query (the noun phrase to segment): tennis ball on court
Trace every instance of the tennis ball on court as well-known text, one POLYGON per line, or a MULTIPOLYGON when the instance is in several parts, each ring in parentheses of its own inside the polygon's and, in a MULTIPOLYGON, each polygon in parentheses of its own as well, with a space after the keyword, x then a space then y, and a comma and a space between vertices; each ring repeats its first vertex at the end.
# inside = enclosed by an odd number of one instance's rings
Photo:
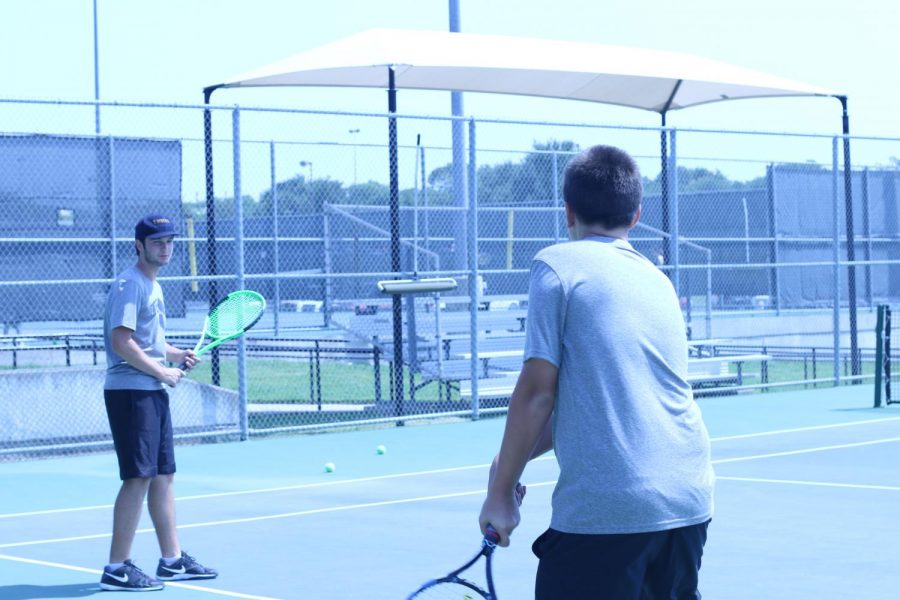
POLYGON ((382 455, 386 454, 387 450, 385 446, 383 445, 378 445, 376 448, 376 454, 381 455, 382 455))
POLYGON ((324 471, 328 473, 334 472, 336 467, 334 463, 333 462, 329 462, 324 465, 324 471))

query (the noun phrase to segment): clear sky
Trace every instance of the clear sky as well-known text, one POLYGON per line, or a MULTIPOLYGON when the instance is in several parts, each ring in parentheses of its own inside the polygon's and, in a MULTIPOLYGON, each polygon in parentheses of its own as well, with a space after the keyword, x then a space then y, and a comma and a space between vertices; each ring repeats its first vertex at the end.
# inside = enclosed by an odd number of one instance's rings
MULTIPOLYGON (((900 136, 900 123, 895 106, 900 90, 896 70, 900 13, 893 1, 859 0, 851 3, 828 0, 679 0, 459 0, 462 31, 490 33, 634 46, 696 54, 847 93, 854 134, 900 136)), ((374 27, 448 30, 448 0, 97 0, 99 23, 100 94, 102 100, 200 103, 203 87, 304 50, 374 27)), ((92 0, 0 0, 1 96, 9 98, 93 99, 92 0)), ((725 127, 831 133, 840 127, 838 101, 823 99, 745 100, 672 112, 669 124, 681 127, 725 127)), ((557 117, 562 114, 618 124, 658 125, 657 114, 571 102, 468 94, 464 110, 473 116, 557 117)), ((369 90, 307 90, 221 91, 213 101, 225 104, 289 105, 304 108, 337 108, 377 112, 384 111, 384 92, 369 90)), ((448 94, 429 92, 401 100, 401 112, 447 113, 449 105, 448 94)))
MULTIPOLYGON (((887 0, 752 0, 678 0, 459 0, 462 31, 622 45, 691 53, 848 94, 853 135, 900 137, 896 104, 900 94, 900 78, 896 78, 900 9, 887 0)), ((101 101, 201 104, 203 88, 291 55, 374 27, 447 30, 449 0, 97 0, 101 101)), ((94 97, 92 0, 0 0, 0 79, 3 98, 90 100, 94 97)), ((840 104, 832 98, 746 99, 670 112, 668 125, 681 128, 714 128, 831 134, 840 132, 840 104)), ((581 102, 466 93, 463 107, 469 116, 658 127, 659 115, 650 112, 581 102)), ((215 104, 385 112, 387 95, 381 90, 283 88, 273 89, 219 90, 212 99, 215 104)), ((450 114, 448 93, 402 91, 398 109, 404 114, 450 114)), ((900 155, 900 147, 893 143, 876 161, 900 155)))

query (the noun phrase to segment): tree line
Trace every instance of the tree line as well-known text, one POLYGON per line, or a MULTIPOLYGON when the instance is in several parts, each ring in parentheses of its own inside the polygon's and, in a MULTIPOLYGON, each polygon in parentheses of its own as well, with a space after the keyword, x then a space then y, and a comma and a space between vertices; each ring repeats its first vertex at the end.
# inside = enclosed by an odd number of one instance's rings
MULTIPOLYGON (((478 203, 484 205, 514 206, 529 205, 552 205, 555 197, 561 200, 563 175, 568 160, 582 149, 573 141, 550 141, 545 143, 533 143, 533 149, 520 160, 479 166, 477 170, 478 203), (554 184, 558 187, 554 195, 554 184)), ((244 217, 272 216, 276 197, 279 215, 315 214, 320 212, 324 203, 340 205, 388 205, 390 198, 389 186, 375 181, 349 184, 329 178, 309 179, 302 174, 275 184, 275 189, 265 190, 258 199, 248 195, 242 196, 244 217)), ((428 206, 449 206, 454 205, 453 164, 446 164, 430 171, 424 189, 400 189, 399 201, 404 207, 426 202, 428 206)), ((766 185, 762 177, 743 182, 730 180, 719 171, 698 167, 677 166, 678 191, 687 192, 760 188, 766 185)), ((227 219, 234 215, 234 198, 217 198, 215 206, 217 217, 227 219)), ((659 194, 661 189, 661 173, 654 178, 643 177, 644 193, 648 195, 659 194)), ((205 202, 184 204, 186 214, 200 220, 205 219, 205 202)))

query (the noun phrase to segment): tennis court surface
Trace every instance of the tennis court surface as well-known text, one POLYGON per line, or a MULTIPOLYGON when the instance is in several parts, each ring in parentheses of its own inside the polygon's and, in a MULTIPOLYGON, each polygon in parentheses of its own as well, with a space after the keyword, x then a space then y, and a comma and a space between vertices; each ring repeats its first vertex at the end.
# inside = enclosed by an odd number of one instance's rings
MULTIPOLYGON (((492 419, 256 440, 242 443, 179 447, 176 489, 180 537, 185 550, 222 573, 217 580, 167 584, 165 598, 323 598, 402 599, 424 581, 453 569, 475 552, 481 539, 476 520, 484 494, 488 463, 498 447, 504 421, 492 419), (326 461, 337 465, 333 473, 323 472, 326 461), (388 449, 382 456, 375 451, 380 444, 388 449)), ((890 599, 900 597, 898 503, 900 499, 900 407, 872 409, 870 384, 804 391, 699 399, 712 439, 717 477, 716 506, 701 574, 703 598, 820 600, 831 598, 890 599)), ((79 598, 104 594, 97 585, 108 551, 112 504, 119 485, 113 453, 0 464, 0 599, 79 598)), ((498 549, 493 560, 497 593, 501 600, 531 598, 537 562, 529 545, 549 522, 551 493, 558 473, 554 458, 547 456, 530 464, 523 478, 529 489, 511 547, 498 549)), ((134 545, 133 560, 147 571, 154 571, 159 552, 149 519, 145 515, 134 545)))

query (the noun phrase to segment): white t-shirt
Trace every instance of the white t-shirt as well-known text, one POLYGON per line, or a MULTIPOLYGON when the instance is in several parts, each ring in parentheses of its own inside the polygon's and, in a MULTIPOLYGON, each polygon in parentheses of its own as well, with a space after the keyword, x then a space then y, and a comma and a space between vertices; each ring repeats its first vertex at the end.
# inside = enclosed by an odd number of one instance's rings
POLYGON ((541 358, 559 368, 558 394, 553 415, 554 449, 561 471, 553 496, 552 528, 563 532, 587 534, 635 533, 666 530, 705 522, 712 517, 714 479, 707 431, 686 379, 688 351, 684 322, 676 294, 667 277, 625 241, 601 236, 547 247, 537 254, 532 266, 524 359, 541 358))

